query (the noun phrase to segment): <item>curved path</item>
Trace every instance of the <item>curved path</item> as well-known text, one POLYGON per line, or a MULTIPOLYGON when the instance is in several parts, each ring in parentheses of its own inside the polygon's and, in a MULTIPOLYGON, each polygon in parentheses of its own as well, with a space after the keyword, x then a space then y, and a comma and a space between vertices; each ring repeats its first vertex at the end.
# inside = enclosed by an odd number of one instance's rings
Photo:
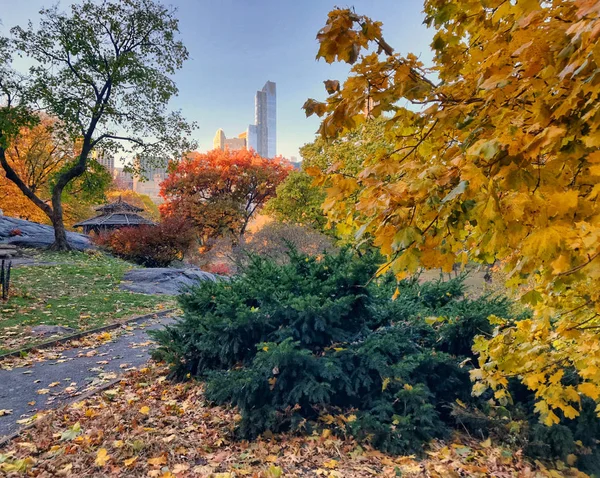
POLYGON ((82 347, 63 350, 50 359, 38 362, 18 361, 12 369, 0 362, 0 381, 0 442, 7 436, 15 432, 39 411, 51 409, 72 401, 77 401, 79 396, 109 382, 128 370, 144 365, 150 357, 150 352, 154 345, 147 333, 148 330, 160 328, 176 319, 166 316, 128 325, 116 330, 123 332, 112 340, 82 347))

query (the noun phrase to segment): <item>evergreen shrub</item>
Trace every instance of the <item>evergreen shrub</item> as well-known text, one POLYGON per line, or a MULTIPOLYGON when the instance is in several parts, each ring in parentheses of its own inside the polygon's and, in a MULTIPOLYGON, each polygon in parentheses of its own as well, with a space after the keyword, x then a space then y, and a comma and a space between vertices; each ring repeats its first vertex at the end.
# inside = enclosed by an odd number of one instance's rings
POLYGON ((535 427, 532 396, 524 391, 524 403, 510 411, 500 406, 492 410, 487 397, 472 398, 469 371, 474 361, 471 345, 475 336, 493 332, 487 318, 491 315, 513 317, 512 305, 507 299, 487 296, 471 299, 465 296, 462 278, 421 284, 415 279, 401 282, 396 300, 392 300, 397 281, 388 277, 374 278, 380 258, 367 254, 357 258, 350 250, 313 257, 290 250, 288 262, 252 255, 244 271, 227 281, 200 283, 179 298, 184 315, 180 322, 154 333, 159 345, 154 357, 172 363, 174 377, 196 376, 205 380, 207 398, 219 404, 232 404, 239 408, 242 418, 238 426, 239 437, 252 438, 266 431, 307 430, 322 426, 333 426, 388 453, 418 453, 430 439, 446 437, 453 427, 470 427, 485 435, 495 426, 524 440, 531 436, 531 451, 539 456, 561 458, 573 452, 574 439, 582 439, 582 432, 554 429, 551 433, 535 427), (507 425, 518 413, 525 421, 518 433, 507 425), (456 417, 457 402, 465 409, 462 417, 456 417), (547 446, 539 446, 548 432, 547 446), (464 418, 470 412, 471 422, 464 418))

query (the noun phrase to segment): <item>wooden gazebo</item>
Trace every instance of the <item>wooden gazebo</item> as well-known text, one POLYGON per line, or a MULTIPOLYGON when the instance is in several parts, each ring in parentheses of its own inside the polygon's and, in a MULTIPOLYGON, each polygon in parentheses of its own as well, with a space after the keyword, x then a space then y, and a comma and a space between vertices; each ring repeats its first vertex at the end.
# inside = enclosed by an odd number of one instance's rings
POLYGON ((152 222, 139 214, 143 209, 130 204, 124 201, 120 196, 117 201, 99 207, 94 209, 101 214, 94 217, 78 223, 73 227, 82 227, 85 234, 92 232, 99 233, 125 227, 137 227, 143 225, 156 225, 152 222))

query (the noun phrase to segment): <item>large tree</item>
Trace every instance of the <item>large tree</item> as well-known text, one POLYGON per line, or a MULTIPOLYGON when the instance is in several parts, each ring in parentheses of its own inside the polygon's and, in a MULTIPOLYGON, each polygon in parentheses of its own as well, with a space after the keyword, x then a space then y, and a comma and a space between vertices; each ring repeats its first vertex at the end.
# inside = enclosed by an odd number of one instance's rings
POLYGON ((291 169, 291 164, 279 159, 264 159, 253 151, 242 150, 234 151, 214 150, 204 154, 191 153, 176 165, 169 176, 161 185, 161 195, 167 200, 161 207, 161 212, 166 215, 177 215, 187 217, 194 225, 203 246, 208 245, 209 240, 220 236, 229 235, 235 240, 243 236, 251 219, 275 193, 277 187, 286 177, 291 169))
POLYGON ((557 408, 568 418, 577 414, 581 394, 600 399, 600 200, 600 3, 593 0, 554 0, 478 1, 426 0, 424 8, 427 26, 433 27, 434 67, 427 69, 414 54, 398 55, 382 36, 382 24, 347 9, 334 9, 319 34, 319 56, 329 62, 344 61, 354 65, 346 82, 326 81, 329 97, 325 103, 309 99, 305 105, 307 112, 325 116, 319 131, 328 139, 367 120, 363 112, 368 104, 371 116, 387 115, 386 136, 394 145, 393 151, 380 150, 363 160, 358 174, 348 174, 335 164, 324 173, 315 172, 322 182, 330 183, 328 209, 348 215, 359 236, 369 232, 390 260, 382 269, 391 268, 401 278, 422 266, 451 269, 454 263, 474 260, 486 263, 501 261, 508 278, 507 284, 521 294, 523 302, 533 307, 533 317, 520 321, 492 318, 497 327, 494 335, 476 339, 480 368, 474 372, 476 394, 491 386, 500 400, 506 399, 507 378, 517 376, 538 395, 537 409, 547 424, 558 421, 557 408), (571 378, 562 380, 566 370, 571 378))
POLYGON ((188 147, 181 136, 191 129, 177 112, 167 112, 168 101, 178 92, 171 76, 189 55, 178 37, 178 22, 172 10, 153 0, 85 1, 72 5, 70 13, 63 13, 56 7, 42 10, 39 26, 13 27, 11 39, 0 38, 0 163, 8 178, 51 219, 55 232, 54 249, 64 250, 69 248, 64 227, 62 194, 71 182, 85 173, 94 149, 159 157, 179 153, 188 147), (24 126, 31 126, 37 121, 34 112, 40 110, 57 118, 64 134, 77 144, 77 154, 67 167, 63 168, 53 184, 50 204, 42 200, 6 159, 6 151, 24 126), (24 75, 12 70, 10 60, 15 53, 29 58, 34 64, 24 75))

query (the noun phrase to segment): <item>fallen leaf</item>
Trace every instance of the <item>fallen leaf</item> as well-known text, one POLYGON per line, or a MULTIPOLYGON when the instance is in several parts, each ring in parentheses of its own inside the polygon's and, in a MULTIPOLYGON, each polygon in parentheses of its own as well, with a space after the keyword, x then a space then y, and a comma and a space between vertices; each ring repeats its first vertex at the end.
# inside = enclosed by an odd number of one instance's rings
POLYGON ((96 456, 95 463, 97 466, 102 467, 106 464, 106 462, 110 460, 110 456, 105 448, 100 448, 102 449, 99 449, 96 456))
POLYGON ((182 463, 180 464, 178 464, 174 465, 173 469, 173 473, 176 474, 184 472, 190 469, 190 465, 182 463))
POLYGON ((161 456, 148 459, 148 464, 158 466, 158 465, 162 465, 167 463, 167 460, 165 455, 161 455, 161 456))

